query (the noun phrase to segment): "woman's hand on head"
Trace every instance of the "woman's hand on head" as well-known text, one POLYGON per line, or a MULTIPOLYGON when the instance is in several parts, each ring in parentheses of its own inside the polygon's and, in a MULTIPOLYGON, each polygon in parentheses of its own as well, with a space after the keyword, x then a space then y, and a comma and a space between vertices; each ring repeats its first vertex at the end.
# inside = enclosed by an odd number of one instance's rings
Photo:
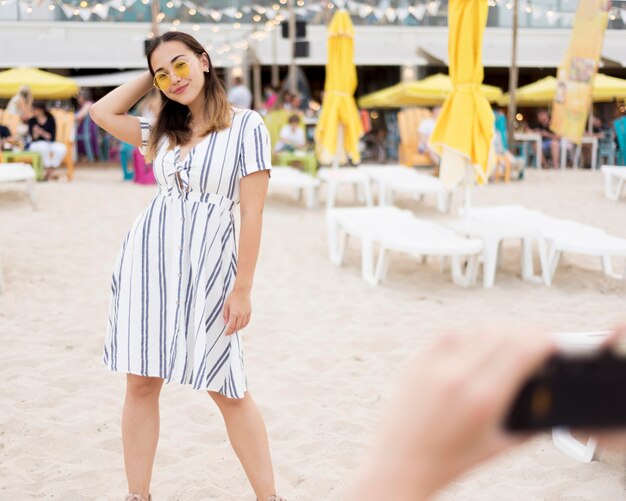
POLYGON ((228 296, 225 303, 223 313, 226 326, 225 334, 229 336, 246 327, 249 323, 251 316, 251 308, 250 291, 246 289, 235 288, 228 296))

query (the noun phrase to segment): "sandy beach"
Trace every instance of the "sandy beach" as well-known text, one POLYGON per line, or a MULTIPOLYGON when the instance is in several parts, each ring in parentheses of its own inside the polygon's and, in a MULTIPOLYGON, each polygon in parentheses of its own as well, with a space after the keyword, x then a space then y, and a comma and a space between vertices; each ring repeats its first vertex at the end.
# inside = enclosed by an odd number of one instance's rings
MULTIPOLYGON (((280 493, 292 501, 341 501, 371 440, 403 365, 424 345, 444 330, 478 328, 566 331, 603 330, 626 318, 626 282, 603 277, 599 261, 564 256, 551 288, 525 283, 520 278, 518 245, 507 249, 493 289, 456 287, 435 260, 422 264, 403 255, 393 255, 387 282, 373 289, 359 278, 360 247, 351 243, 343 268, 331 266, 327 254, 324 209, 307 210, 288 192, 276 192, 267 198, 262 249, 253 294, 253 319, 244 333, 246 370, 251 390, 264 415, 268 427, 280 493)), ((39 183, 39 209, 33 212, 23 188, 0 185, 0 245, 5 277, 5 292, 0 297, 0 500, 54 499, 66 501, 123 499, 126 489, 121 453, 120 420, 125 376, 108 372, 101 362, 113 263, 128 228, 155 194, 155 188, 122 183, 120 170, 79 168, 73 183, 39 183)), ((154 501, 210 500, 233 501, 255 499, 229 445, 219 412, 205 393, 171 383, 162 392, 161 436, 152 486, 154 501)), ((557 450, 546 433, 517 450, 463 477, 440 494, 439 500, 616 500, 626 498, 624 457, 610 453, 590 464, 577 463, 557 450)), ((600 227, 618 236, 626 237, 626 201, 612 202, 605 199, 600 171, 528 171, 525 181, 491 185, 474 191, 475 205, 517 203, 600 227)), ((400 197, 398 203, 422 216, 442 219, 432 205, 400 197)), ((351 191, 340 192, 340 204, 351 204, 351 191)))

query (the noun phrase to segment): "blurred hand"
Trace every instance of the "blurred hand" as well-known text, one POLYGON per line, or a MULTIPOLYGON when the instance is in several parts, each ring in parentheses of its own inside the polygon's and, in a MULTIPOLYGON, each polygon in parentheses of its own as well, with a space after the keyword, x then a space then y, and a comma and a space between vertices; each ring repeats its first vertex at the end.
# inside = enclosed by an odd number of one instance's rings
POLYGON ((226 324, 226 335, 231 335, 247 326, 250 320, 251 314, 250 290, 239 289, 235 288, 229 295, 225 303, 224 310, 224 320, 226 324))
POLYGON ((390 501, 426 499, 461 473, 514 445, 523 442, 523 438, 506 435, 501 426, 512 402, 522 384, 556 349, 548 335, 528 333, 511 334, 507 332, 498 335, 487 333, 445 335, 414 360, 404 384, 395 401, 378 446, 351 499, 355 501, 384 500, 390 501))

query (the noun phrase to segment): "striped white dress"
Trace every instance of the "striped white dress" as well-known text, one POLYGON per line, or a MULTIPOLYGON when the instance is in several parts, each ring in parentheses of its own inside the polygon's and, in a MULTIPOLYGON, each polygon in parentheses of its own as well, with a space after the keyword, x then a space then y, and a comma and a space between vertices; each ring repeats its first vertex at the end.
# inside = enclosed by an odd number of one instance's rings
MULTIPOLYGON (((230 398, 243 398, 246 386, 240 333, 226 336, 223 315, 224 303, 234 284, 237 260, 233 211, 240 198, 239 180, 254 172, 271 169, 271 150, 268 132, 259 114, 249 110, 235 110, 231 127, 218 133, 209 134, 181 160, 179 146, 169 150, 167 139, 163 141, 153 164, 158 186, 158 194, 143 213, 136 219, 124 242, 114 268, 109 319, 104 349, 104 362, 111 370, 161 378, 191 385, 196 389, 216 391, 230 398)), ((149 133, 149 123, 140 118, 144 147, 149 133)))

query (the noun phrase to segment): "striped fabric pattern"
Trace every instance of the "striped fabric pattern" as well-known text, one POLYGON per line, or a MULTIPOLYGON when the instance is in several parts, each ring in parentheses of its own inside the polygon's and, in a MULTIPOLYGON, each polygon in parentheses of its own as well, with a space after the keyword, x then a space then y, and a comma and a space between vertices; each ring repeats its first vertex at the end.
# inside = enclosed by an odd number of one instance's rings
MULTIPOLYGON (((146 209, 135 221, 125 239, 115 265, 111 285, 111 302, 103 356, 104 364, 114 371, 157 377, 190 385, 197 389, 215 391, 231 398, 242 398, 247 388, 240 332, 226 337, 223 315, 224 303, 233 286, 237 267, 237 257, 233 211, 239 200, 239 179, 252 173, 271 169, 271 149, 269 135, 259 114, 250 110, 235 110, 231 128, 207 136, 181 160, 179 147, 170 148, 166 140, 161 143, 153 165, 159 192, 146 209)), ((150 131, 148 120, 140 118, 144 148, 150 131)))

